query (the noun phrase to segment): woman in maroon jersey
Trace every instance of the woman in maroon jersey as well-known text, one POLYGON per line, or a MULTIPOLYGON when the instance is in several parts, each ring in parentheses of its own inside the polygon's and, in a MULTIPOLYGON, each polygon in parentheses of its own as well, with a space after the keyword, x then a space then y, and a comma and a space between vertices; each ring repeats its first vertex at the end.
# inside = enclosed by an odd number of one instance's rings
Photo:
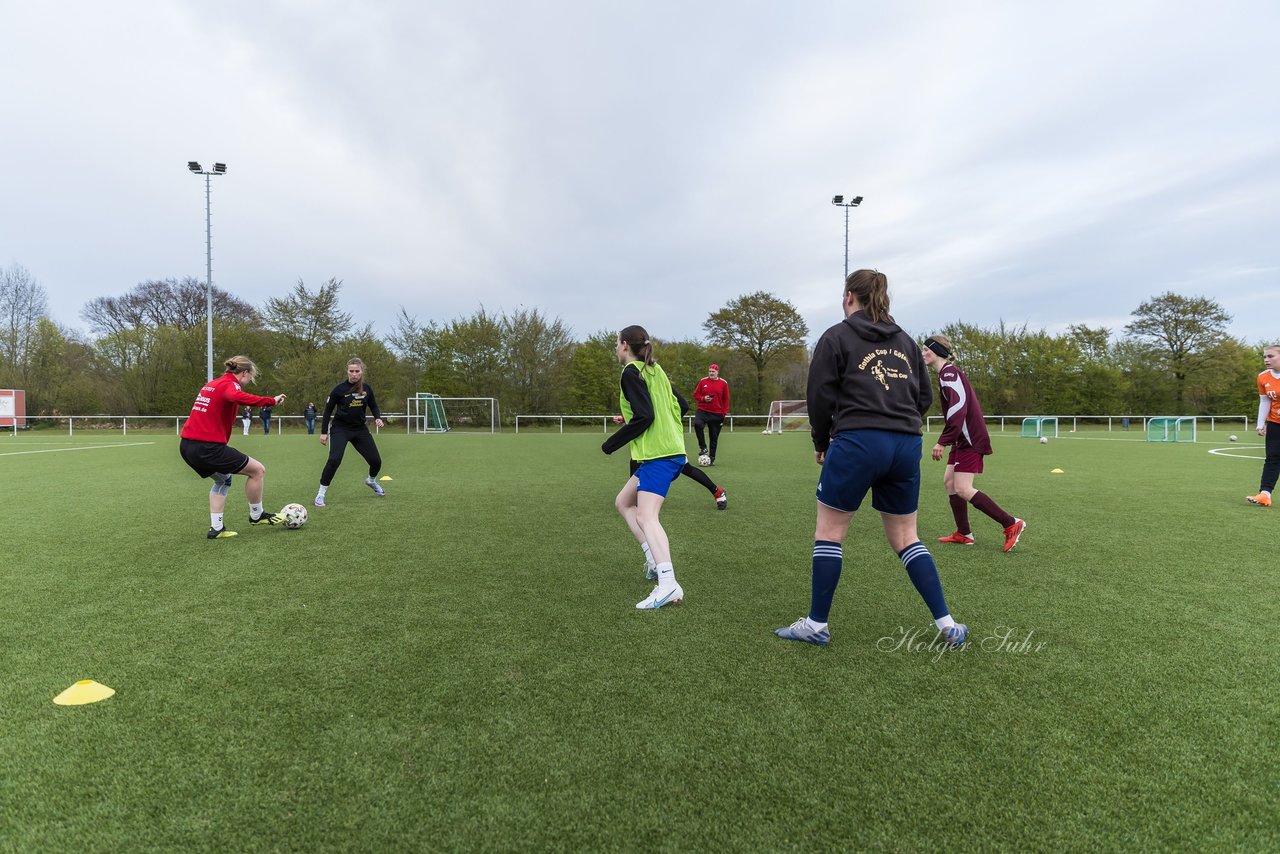
POLYGON ((980 405, 965 373, 950 361, 952 350, 951 341, 944 335, 933 335, 921 345, 925 363, 938 373, 940 400, 945 420, 943 431, 932 450, 932 460, 941 461, 945 448, 950 446, 944 478, 944 483, 957 528, 953 534, 939 538, 939 542, 972 546, 975 542, 968 518, 968 504, 972 505, 1002 526, 1005 538, 1003 551, 1008 552, 1017 544, 1026 526, 1026 522, 1007 513, 990 497, 974 488, 974 476, 983 472, 983 458, 993 452, 980 405))
POLYGON ((243 405, 260 407, 277 405, 286 399, 284 394, 269 397, 250 394, 241 388, 256 381, 257 369, 253 361, 244 356, 236 356, 224 361, 225 375, 205 384, 197 395, 190 414, 181 431, 180 452, 184 461, 199 475, 213 480, 209 498, 211 526, 207 536, 211 540, 233 537, 237 534, 224 528, 225 500, 234 474, 246 476, 246 495, 250 508, 250 523, 254 525, 275 525, 283 522, 283 517, 263 511, 262 498, 264 489, 265 469, 262 463, 229 446, 229 439, 239 407, 243 405))

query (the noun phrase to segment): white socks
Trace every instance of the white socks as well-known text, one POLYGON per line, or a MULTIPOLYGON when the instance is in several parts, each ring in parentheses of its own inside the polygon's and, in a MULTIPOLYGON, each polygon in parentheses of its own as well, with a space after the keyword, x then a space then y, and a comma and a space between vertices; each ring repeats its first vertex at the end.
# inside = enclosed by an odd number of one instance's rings
POLYGON ((664 590, 676 586, 676 580, 672 562, 666 562, 656 565, 657 577, 657 587, 664 590))
POLYGON ((211 528, 218 530, 222 529, 224 524, 223 520, 225 515, 222 513, 211 513, 211 528))
POLYGON ((954 627, 956 624, 952 616, 949 614, 935 620, 935 624, 939 631, 945 630, 954 627))
POLYGON ((251 502, 249 506, 251 518, 256 519, 261 517, 263 513, 263 504, 259 503, 255 504, 251 502))

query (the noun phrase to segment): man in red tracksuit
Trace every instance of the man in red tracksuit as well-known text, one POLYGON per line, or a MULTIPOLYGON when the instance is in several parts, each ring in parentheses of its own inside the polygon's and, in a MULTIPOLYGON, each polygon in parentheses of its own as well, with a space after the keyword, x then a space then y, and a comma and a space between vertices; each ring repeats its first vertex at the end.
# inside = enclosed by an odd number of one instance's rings
POLYGON ((239 405, 262 407, 278 405, 286 398, 284 394, 268 397, 249 394, 241 388, 253 382, 257 374, 256 365, 244 355, 226 359, 224 375, 205 384, 197 395, 190 414, 181 431, 180 452, 183 459, 201 478, 210 477, 213 481, 209 499, 211 525, 207 539, 222 539, 236 536, 236 532, 225 529, 224 518, 225 499, 234 474, 246 475, 246 494, 250 507, 250 523, 254 525, 276 525, 285 521, 281 515, 264 512, 262 502, 265 474, 263 464, 228 445, 229 439, 239 405))
POLYGON ((708 376, 701 379, 695 387, 694 396, 697 411, 693 422, 699 446, 699 457, 709 456, 710 464, 714 465, 716 459, 718 440, 725 416, 729 413, 730 393, 727 381, 719 377, 719 366, 713 363, 708 367, 708 376), (704 425, 710 435, 709 445, 704 436, 704 425))

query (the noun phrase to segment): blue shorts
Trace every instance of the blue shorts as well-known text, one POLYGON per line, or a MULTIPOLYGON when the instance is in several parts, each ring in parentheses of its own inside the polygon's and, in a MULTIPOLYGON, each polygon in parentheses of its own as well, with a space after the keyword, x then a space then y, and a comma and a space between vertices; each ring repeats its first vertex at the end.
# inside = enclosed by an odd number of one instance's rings
POLYGON ((922 440, 921 435, 870 429, 844 431, 833 438, 826 454, 816 495, 819 502, 836 510, 850 513, 858 510, 869 489, 872 494, 872 507, 878 511, 894 515, 908 515, 918 510, 922 440))
POLYGON ((684 455, 679 456, 641 461, 634 474, 639 482, 638 490, 652 493, 665 497, 669 490, 670 485, 679 477, 687 459, 684 455))

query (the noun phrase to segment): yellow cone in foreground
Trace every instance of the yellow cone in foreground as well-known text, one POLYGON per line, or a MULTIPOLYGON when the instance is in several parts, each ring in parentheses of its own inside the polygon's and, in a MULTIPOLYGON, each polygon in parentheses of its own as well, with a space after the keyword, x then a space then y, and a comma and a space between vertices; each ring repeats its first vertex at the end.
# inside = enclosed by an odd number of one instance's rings
POLYGON ((92 680, 80 680, 55 697, 53 703, 61 705, 79 705, 92 703, 107 699, 115 694, 115 690, 92 680))
POLYGON ((1063 469, 1058 468, 1056 468, 1050 471, 1054 474, 1059 474, 1064 473, 1063 469))
POLYGON ((378 480, 385 481, 390 481, 393 479, 389 476, 385 476, 385 475, 378 480))

